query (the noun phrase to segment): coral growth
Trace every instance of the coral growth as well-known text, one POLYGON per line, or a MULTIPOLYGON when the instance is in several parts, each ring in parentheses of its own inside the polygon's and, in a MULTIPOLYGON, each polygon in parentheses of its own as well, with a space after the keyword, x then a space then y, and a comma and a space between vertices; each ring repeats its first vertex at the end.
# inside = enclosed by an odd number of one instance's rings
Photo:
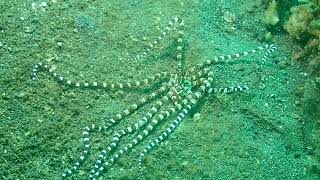
POLYGON ((311 67, 311 74, 315 75, 319 77, 320 75, 320 56, 319 52, 320 48, 320 19, 319 4, 320 4, 319 0, 311 0, 307 1, 303 1, 304 3, 300 4, 291 8, 291 14, 288 20, 284 25, 284 28, 288 33, 294 39, 301 44, 301 47, 294 51, 292 58, 305 63, 311 67))
POLYGON ((304 5, 300 6, 292 7, 290 11, 291 13, 291 15, 288 21, 285 23, 284 28, 289 34, 291 36, 297 39, 302 39, 302 36, 307 35, 306 33, 308 30, 308 25, 310 22, 312 18, 312 9, 311 9, 307 6, 304 5))
POLYGON ((270 26, 274 26, 279 22, 278 7, 277 2, 274 0, 269 4, 269 5, 266 11, 265 10, 265 15, 263 20, 266 25, 270 26))

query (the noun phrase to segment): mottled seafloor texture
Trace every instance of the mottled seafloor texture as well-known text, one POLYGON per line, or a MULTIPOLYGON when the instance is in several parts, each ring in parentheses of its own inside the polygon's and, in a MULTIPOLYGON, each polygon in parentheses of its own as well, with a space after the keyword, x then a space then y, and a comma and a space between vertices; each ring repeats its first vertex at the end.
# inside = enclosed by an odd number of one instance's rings
MULTIPOLYGON (((82 129, 86 126, 107 119, 138 99, 149 91, 110 91, 69 88, 58 83, 46 72, 40 72, 35 83, 31 78, 32 69, 35 63, 43 61, 53 65, 58 73, 76 80, 87 79, 109 80, 115 82, 129 80, 138 80, 162 71, 175 72, 177 62, 172 60, 172 52, 174 48, 173 37, 169 36, 153 54, 144 60, 134 61, 126 60, 142 48, 148 40, 154 39, 173 16, 178 16, 185 21, 185 51, 187 64, 195 64, 218 55, 240 52, 254 48, 260 44, 259 40, 266 29, 261 21, 264 9, 256 6, 256 0, 110 0, 64 1, 34 0, 1 0, 0 6, 0 179, 59 179, 64 170, 71 167, 78 158, 82 145, 82 129)), ((261 62, 262 55, 249 56, 235 64, 220 65, 215 67, 215 83, 220 85, 245 84, 251 89, 245 92, 228 95, 209 96, 194 110, 197 117, 189 116, 169 139, 151 152, 146 158, 143 165, 146 179, 305 179, 319 179, 319 151, 314 139, 318 137, 319 131, 314 124, 320 119, 315 115, 310 118, 308 106, 304 104, 305 84, 309 84, 308 73, 295 62, 290 59, 290 54, 295 45, 284 32, 279 32, 273 37, 278 49, 267 61, 261 62)), ((122 157, 103 177, 113 179, 135 179, 140 178, 137 159, 139 153, 149 140, 122 157)), ((110 134, 102 134, 92 138, 93 156, 89 157, 88 162, 71 179, 86 179, 99 147, 107 144, 110 134)), ((308 99, 313 99, 319 96, 314 89, 309 87, 308 99)), ((125 121, 127 122, 144 114, 144 109, 125 121)))

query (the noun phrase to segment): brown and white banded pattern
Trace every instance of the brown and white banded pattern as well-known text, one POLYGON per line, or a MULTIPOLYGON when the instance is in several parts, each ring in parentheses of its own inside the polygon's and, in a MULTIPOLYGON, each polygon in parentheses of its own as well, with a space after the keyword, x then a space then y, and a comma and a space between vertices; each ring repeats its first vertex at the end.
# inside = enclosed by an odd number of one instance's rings
POLYGON ((168 24, 157 38, 148 44, 146 48, 138 55, 129 60, 137 60, 145 57, 170 33, 176 33, 176 40, 175 58, 177 61, 176 73, 170 74, 166 72, 159 72, 154 75, 142 80, 121 83, 104 81, 99 82, 86 80, 81 82, 75 81, 70 78, 59 75, 52 67, 45 63, 41 62, 35 64, 33 68, 32 77, 33 82, 37 80, 37 76, 40 71, 46 72, 52 76, 57 81, 71 88, 87 88, 112 90, 119 89, 127 90, 133 88, 137 88, 142 89, 149 85, 160 83, 161 85, 151 93, 146 95, 106 121, 101 122, 88 126, 83 129, 83 149, 74 165, 62 174, 63 179, 72 176, 77 172, 90 156, 91 148, 95 144, 91 144, 90 138, 96 134, 108 131, 113 133, 110 141, 107 146, 101 148, 100 152, 95 157, 95 161, 92 165, 91 171, 87 174, 89 179, 97 179, 107 173, 120 157, 121 158, 150 138, 149 134, 153 134, 155 138, 143 148, 139 154, 137 166, 140 170, 141 175, 143 175, 143 161, 145 156, 162 142, 164 142, 188 116, 190 111, 198 104, 199 100, 204 98, 213 93, 222 93, 226 94, 237 91, 243 91, 248 89, 248 87, 239 85, 221 88, 213 85, 216 77, 212 69, 217 64, 226 63, 240 60, 243 57, 256 53, 262 53, 261 60, 266 60, 270 54, 276 50, 275 45, 266 45, 258 47, 254 49, 234 54, 217 56, 209 60, 205 60, 194 66, 188 67, 184 55, 183 40, 184 30, 184 22, 180 18, 174 17, 168 24), (144 106, 143 116, 121 128, 116 128, 119 122, 126 119, 131 119, 133 114, 137 113, 144 106))
POLYGON ((38 62, 33 68, 32 77, 33 82, 37 79, 37 75, 40 70, 46 71, 50 73, 57 81, 70 87, 85 88, 97 88, 109 90, 137 88, 148 85, 155 82, 164 80, 169 78, 174 75, 165 72, 161 72, 140 81, 131 82, 119 83, 111 83, 106 81, 102 82, 92 81, 83 81, 85 82, 75 81, 60 75, 50 66, 49 65, 42 62, 38 62))
MULTIPOLYGON (((129 58, 126 60, 131 61, 135 61, 140 60, 148 56, 153 50, 159 46, 163 40, 164 39, 171 33, 176 33, 180 36, 177 39, 177 40, 179 44, 182 43, 182 39, 183 33, 184 24, 183 20, 177 17, 175 17, 171 19, 159 35, 152 41, 148 42, 145 48, 137 55, 132 58, 129 58)), ((181 52, 182 46, 177 46, 177 60, 179 56, 179 52, 181 52)))

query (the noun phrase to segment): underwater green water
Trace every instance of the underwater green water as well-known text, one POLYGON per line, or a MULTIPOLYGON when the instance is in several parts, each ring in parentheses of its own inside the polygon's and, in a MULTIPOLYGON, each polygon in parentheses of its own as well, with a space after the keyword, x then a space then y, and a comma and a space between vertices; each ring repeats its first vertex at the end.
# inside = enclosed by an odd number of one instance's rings
MULTIPOLYGON (((264 44, 261 40, 267 30, 261 20, 265 7, 258 6, 255 0, 234 0, 226 1, 204 0, 130 0, 96 0, 86 1, 36 0, 18 1, 0 1, 0 179, 61 179, 64 172, 74 166, 83 150, 83 129, 87 126, 105 124, 113 117, 144 97, 154 92, 167 82, 172 91, 178 85, 182 86, 181 97, 187 98, 189 90, 193 92, 200 91, 200 86, 193 86, 191 80, 179 84, 173 81, 179 79, 179 72, 188 72, 194 65, 211 60, 218 56, 245 52, 264 44), (83 82, 107 82, 114 83, 135 82, 165 71, 177 76, 170 79, 150 84, 141 88, 128 88, 109 90, 93 87, 85 88, 83 82), (177 33, 167 33, 152 50, 149 44, 154 42, 173 17, 179 17, 184 22, 181 54, 183 65, 179 66, 176 57, 177 45, 177 33), (39 68, 35 80, 32 80, 33 69, 38 62, 46 63, 60 76, 82 84, 81 88, 68 85, 67 80, 60 82, 47 70, 39 68), (147 48, 151 51, 143 58, 133 59, 147 48)), ((273 42, 278 48, 264 59, 265 50, 242 58, 234 62, 213 64, 208 67, 213 76, 212 87, 216 88, 240 85, 249 87, 246 91, 227 94, 221 93, 206 93, 187 114, 171 135, 146 154, 142 163, 143 177, 139 170, 139 155, 145 148, 174 122, 176 114, 162 120, 134 147, 120 156, 99 179, 209 179, 233 180, 244 179, 266 179, 311 180, 320 179, 319 122, 320 92, 306 68, 291 59, 291 52, 298 46, 285 32, 279 31, 274 33, 273 42)), ((111 127, 106 132, 90 133, 90 153, 80 168, 71 175, 68 179, 87 179, 101 151, 109 145, 115 132, 119 132, 143 118, 164 95, 159 95, 111 127)), ((144 127, 137 132, 129 133, 121 139, 119 146, 106 157, 106 161, 122 148, 126 147, 143 132, 144 127)), ((178 100, 171 99, 158 110, 170 110, 178 100)), ((191 78, 191 75, 180 76, 191 78)))

